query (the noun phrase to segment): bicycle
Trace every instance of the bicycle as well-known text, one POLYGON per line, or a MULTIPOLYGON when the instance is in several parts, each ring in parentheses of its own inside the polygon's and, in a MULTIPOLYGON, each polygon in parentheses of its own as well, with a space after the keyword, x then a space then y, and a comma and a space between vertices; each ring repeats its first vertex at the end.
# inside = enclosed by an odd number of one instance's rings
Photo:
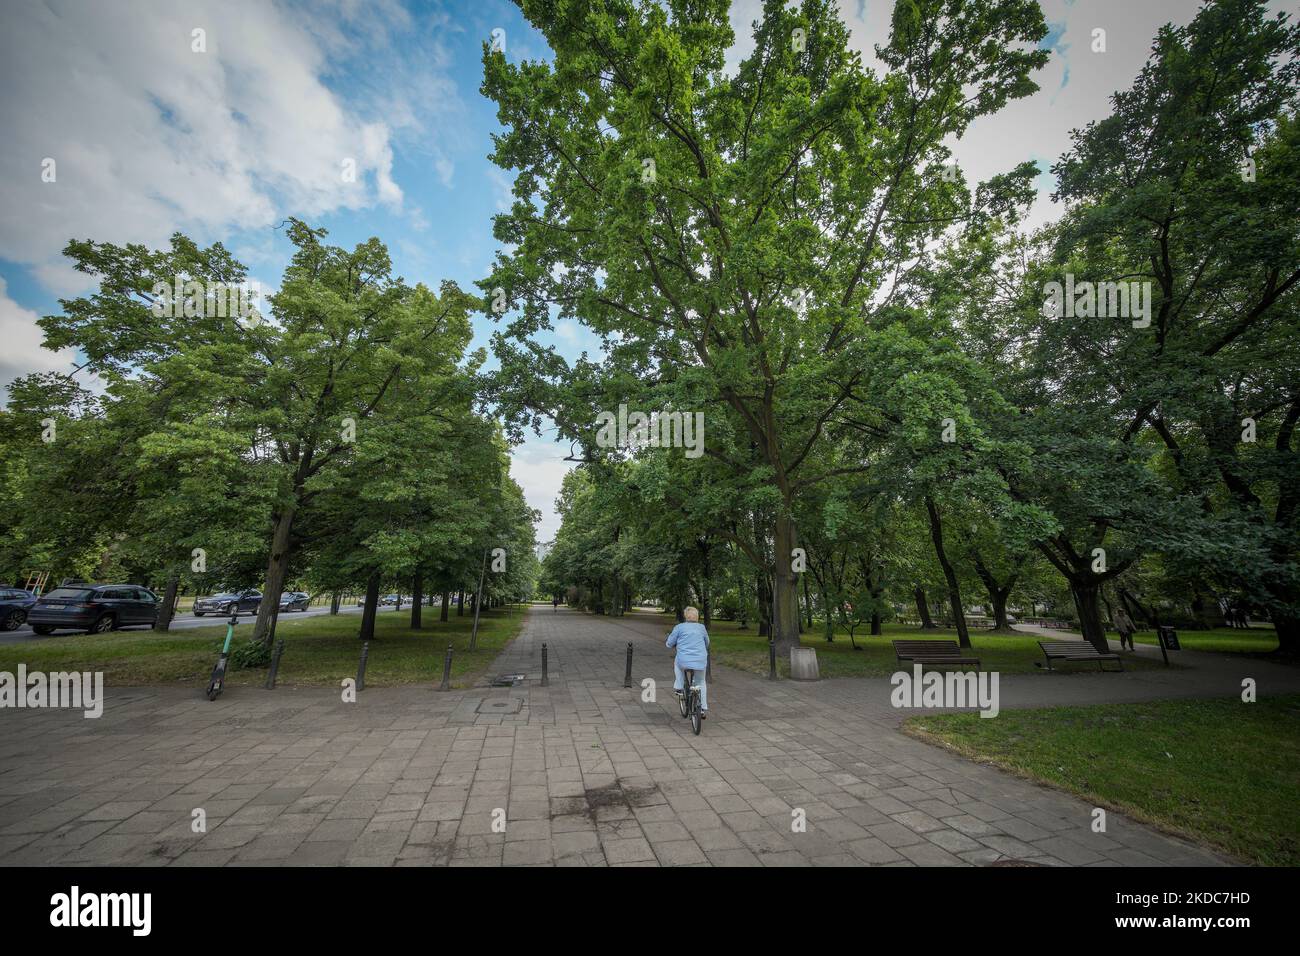
POLYGON ((694 669, 684 669, 684 690, 678 693, 679 708, 683 717, 690 719, 694 735, 699 735, 702 727, 701 694, 700 688, 694 682, 694 669))

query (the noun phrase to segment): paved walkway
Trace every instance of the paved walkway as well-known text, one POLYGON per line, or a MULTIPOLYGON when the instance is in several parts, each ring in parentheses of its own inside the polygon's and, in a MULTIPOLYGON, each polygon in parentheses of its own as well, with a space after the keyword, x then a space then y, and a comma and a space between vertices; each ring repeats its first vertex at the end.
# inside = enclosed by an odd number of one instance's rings
MULTIPOLYGON (((77 711, 0 710, 0 862, 9 864, 290 865, 547 865, 979 865, 1014 859, 1052 865, 1214 865, 1223 859, 1110 812, 1106 834, 1091 833, 1092 806, 901 735, 885 681, 775 682, 717 667, 710 689, 711 717, 697 738, 676 712, 663 620, 642 616, 613 620, 547 608, 531 610, 522 635, 505 650, 491 673, 524 673, 523 685, 439 694, 429 686, 366 689, 349 705, 333 689, 232 689, 212 704, 195 688, 111 689, 102 719, 85 721, 77 711), (627 642, 634 643, 634 689, 622 688, 627 642), (550 687, 539 687, 541 642, 549 644, 550 687), (640 680, 657 679, 658 702, 642 703, 640 680), (191 821, 201 808, 207 832, 193 833, 191 821), (803 833, 791 826, 797 814, 807 820, 803 833)), ((1080 693, 1094 678, 1028 675, 1003 681, 1003 707, 1018 684, 1046 695, 1080 693)), ((1147 675, 1105 675, 1107 688, 1154 694, 1147 675)))

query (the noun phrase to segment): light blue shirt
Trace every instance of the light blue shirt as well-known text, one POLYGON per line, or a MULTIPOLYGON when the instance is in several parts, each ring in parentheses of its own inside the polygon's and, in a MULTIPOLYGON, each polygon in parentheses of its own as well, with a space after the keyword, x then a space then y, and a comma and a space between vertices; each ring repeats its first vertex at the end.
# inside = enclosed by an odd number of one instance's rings
POLYGON ((702 669, 706 667, 709 644, 709 639, 706 628, 698 622, 684 622, 676 625, 667 637, 666 646, 677 650, 676 657, 677 664, 683 668, 702 669))

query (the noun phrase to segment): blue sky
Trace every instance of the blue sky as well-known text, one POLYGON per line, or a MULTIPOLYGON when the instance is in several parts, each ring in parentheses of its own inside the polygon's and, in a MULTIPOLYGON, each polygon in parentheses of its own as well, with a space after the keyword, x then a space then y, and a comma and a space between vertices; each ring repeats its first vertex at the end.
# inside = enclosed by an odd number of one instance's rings
MULTIPOLYGON (((447 277, 469 288, 486 272, 496 250, 490 216, 507 205, 510 176, 488 162, 496 109, 479 95, 482 44, 501 29, 510 60, 546 58, 548 50, 510 2, 411 0, 184 0, 163 4, 142 0, 46 0, 0 7, 0 127, 6 130, 0 169, 0 389, 15 375, 37 370, 68 370, 75 356, 44 351, 35 320, 58 309, 57 298, 87 292, 86 279, 70 269, 59 252, 70 237, 162 245, 176 229, 202 242, 223 241, 265 287, 274 287, 288 256, 288 244, 275 225, 291 214, 327 228, 334 243, 350 245, 376 235, 387 244, 398 275, 434 286, 447 277), (360 172, 355 183, 343 183, 339 165, 349 158, 360 172), (55 159, 55 182, 40 179, 44 160, 55 159)), ((1069 130, 1106 115, 1108 94, 1129 84, 1144 60, 1157 24, 1190 19, 1196 5, 1186 0, 1043 0, 1053 60, 1038 78, 1042 91, 981 122, 953 147, 969 180, 983 179, 1029 157, 1045 167, 1066 147, 1069 130), (1091 52, 1091 30, 1107 29, 1106 54, 1091 52)), ((514 453, 514 472, 533 506, 545 512, 538 540, 550 539, 558 524, 551 505, 564 472, 566 447, 535 437, 514 453)), ((842 4, 856 46, 873 66, 872 44, 885 40, 890 4, 855 0, 842 4)), ((731 11, 739 42, 727 62, 734 65, 749 49, 747 25, 761 8, 757 0, 737 0, 731 11)), ((543 338, 571 358, 597 341, 571 322, 543 338)), ((493 323, 479 318, 474 345, 487 345, 493 323)), ((1033 211, 1038 222, 1054 215, 1045 197, 1033 211)), ((1044 197, 1053 184, 1046 172, 1038 182, 1044 197)))

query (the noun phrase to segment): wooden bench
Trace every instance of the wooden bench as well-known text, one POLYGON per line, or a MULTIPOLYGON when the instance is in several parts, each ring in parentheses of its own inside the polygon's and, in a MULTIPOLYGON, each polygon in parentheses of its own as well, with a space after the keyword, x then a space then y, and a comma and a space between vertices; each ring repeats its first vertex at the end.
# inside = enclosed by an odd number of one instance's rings
POLYGON ((980 661, 977 657, 965 656, 957 641, 937 640, 893 640, 892 644, 898 661, 909 661, 920 664, 973 664, 976 670, 980 670, 980 661))
POLYGON ((1115 653, 1101 653, 1089 641, 1039 641, 1038 643, 1047 660, 1047 669, 1052 670, 1052 660, 1097 662, 1100 670, 1105 671, 1104 662, 1109 661, 1117 662, 1123 671, 1122 657, 1115 653))

